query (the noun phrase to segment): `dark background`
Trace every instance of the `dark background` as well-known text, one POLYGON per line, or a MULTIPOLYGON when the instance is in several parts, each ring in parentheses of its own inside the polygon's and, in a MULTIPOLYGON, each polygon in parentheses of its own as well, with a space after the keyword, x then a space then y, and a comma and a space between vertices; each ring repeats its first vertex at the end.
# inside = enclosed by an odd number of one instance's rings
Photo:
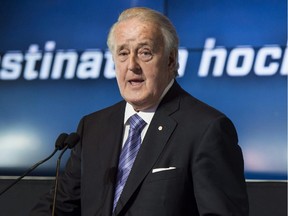
MULTIPOLYGON (((288 52, 286 47, 287 41, 287 4, 285 0, 223 0, 219 1, 207 0, 158 1, 148 0, 86 1, 64 0, 0 1, 0 153, 0 176, 18 175, 34 163, 48 155, 53 149, 55 140, 60 133, 65 132, 69 133, 75 131, 80 118, 84 115, 115 103, 121 99, 115 79, 106 75, 105 70, 108 64, 106 38, 110 27, 122 10, 134 6, 147 6, 165 13, 173 22, 179 34, 181 47, 188 55, 181 66, 183 71, 178 81, 188 92, 225 113, 235 123, 239 136, 239 143, 244 153, 246 178, 255 180, 287 180, 287 94, 288 52), (51 74, 45 79, 40 79, 38 74, 44 59, 37 60, 35 66, 36 76, 29 80, 24 74, 24 69, 28 64, 26 60, 28 49, 31 45, 38 47, 37 53, 43 55, 48 52, 45 46, 50 40, 56 45, 50 53, 53 57, 52 65, 56 64, 55 57, 58 52, 73 52, 78 56, 77 67, 81 64, 81 55, 90 50, 101 53, 99 74, 96 78, 81 79, 76 75, 71 79, 64 76, 67 65, 63 67, 63 71, 60 79, 52 79, 51 74), (216 60, 211 61, 207 76, 201 77, 199 73, 200 62, 204 61, 205 43, 210 38, 215 40, 214 50, 224 49, 226 55, 220 77, 213 74, 216 60), (22 55, 22 61, 9 63, 20 66, 21 75, 13 79, 5 79, 5 73, 12 73, 3 60, 12 53, 22 55), (261 57, 258 53, 268 47, 272 48, 274 54, 266 56, 263 68, 268 68, 275 63, 277 68, 273 73, 263 75, 266 71, 255 72, 256 60, 261 57), (243 48, 245 52, 239 55, 232 71, 227 69, 233 58, 231 56, 243 48), (252 63, 245 74, 235 76, 235 71, 243 69, 249 59, 252 63), (249 51, 254 55, 248 57, 249 51)), ((55 158, 36 170, 32 175, 45 176, 54 176, 55 158)), ((113 64, 110 71, 113 76, 113 64)))

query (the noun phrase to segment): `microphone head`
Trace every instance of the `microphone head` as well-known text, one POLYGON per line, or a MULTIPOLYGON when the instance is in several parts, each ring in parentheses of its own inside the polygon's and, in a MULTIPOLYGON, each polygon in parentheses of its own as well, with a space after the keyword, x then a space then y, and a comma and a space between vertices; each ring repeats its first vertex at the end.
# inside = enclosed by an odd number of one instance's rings
POLYGON ((58 150, 62 150, 66 145, 65 140, 67 139, 68 135, 67 133, 61 133, 58 137, 55 143, 55 148, 58 150))
POLYGON ((70 147, 70 149, 74 147, 78 142, 80 140, 80 136, 76 133, 70 133, 72 134, 68 134, 70 135, 66 138, 64 144, 65 142, 65 147, 67 144, 69 149, 70 147))

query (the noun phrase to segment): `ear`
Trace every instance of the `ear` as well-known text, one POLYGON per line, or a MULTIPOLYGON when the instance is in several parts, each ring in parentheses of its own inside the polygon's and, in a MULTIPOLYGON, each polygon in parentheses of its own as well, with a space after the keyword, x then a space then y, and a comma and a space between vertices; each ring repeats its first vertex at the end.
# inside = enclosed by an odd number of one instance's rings
POLYGON ((179 63, 175 61, 177 61, 176 58, 176 54, 174 50, 170 52, 168 62, 169 60, 168 65, 168 66, 170 70, 174 70, 176 65, 177 64, 179 63))

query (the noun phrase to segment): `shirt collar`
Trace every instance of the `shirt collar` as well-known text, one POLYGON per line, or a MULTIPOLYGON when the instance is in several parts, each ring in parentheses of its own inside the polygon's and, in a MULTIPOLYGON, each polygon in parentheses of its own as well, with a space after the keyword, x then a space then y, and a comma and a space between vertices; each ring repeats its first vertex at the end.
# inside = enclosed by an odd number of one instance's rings
POLYGON ((163 98, 172 86, 174 82, 174 80, 173 78, 164 90, 156 106, 153 107, 147 110, 143 111, 136 112, 131 104, 127 103, 126 102, 125 113, 124 120, 124 124, 127 124, 127 120, 133 115, 137 113, 147 124, 151 124, 150 123, 157 108, 159 104, 163 98))

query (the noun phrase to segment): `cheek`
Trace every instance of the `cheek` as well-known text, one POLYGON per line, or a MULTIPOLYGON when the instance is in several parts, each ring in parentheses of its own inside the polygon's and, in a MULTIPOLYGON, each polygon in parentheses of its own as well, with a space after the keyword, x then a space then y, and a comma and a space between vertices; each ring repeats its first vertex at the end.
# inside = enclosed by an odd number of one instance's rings
POLYGON ((116 79, 118 86, 118 87, 120 91, 123 91, 124 86, 125 82, 124 83, 125 78, 123 74, 124 73, 120 73, 122 72, 118 70, 115 70, 116 79))
POLYGON ((168 70, 167 72, 165 68, 157 68, 159 69, 152 71, 151 69, 151 72, 153 73, 149 74, 150 80, 149 78, 150 82, 150 85, 157 86, 161 85, 162 87, 163 83, 166 83, 168 79, 168 70))
POLYGON ((116 79, 120 81, 125 79, 125 69, 122 65, 118 64, 119 65, 115 65, 115 71, 116 79))

